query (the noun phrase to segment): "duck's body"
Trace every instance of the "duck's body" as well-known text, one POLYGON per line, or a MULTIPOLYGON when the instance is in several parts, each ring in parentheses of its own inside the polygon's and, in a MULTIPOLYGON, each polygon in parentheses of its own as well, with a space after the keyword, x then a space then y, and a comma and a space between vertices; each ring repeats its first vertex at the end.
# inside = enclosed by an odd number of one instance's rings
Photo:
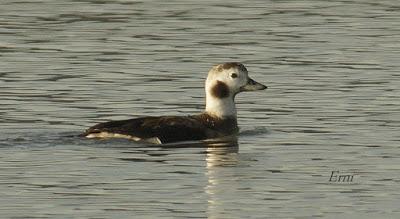
POLYGON ((82 135, 88 138, 107 138, 114 137, 131 139, 137 141, 143 141, 161 144, 173 142, 195 140, 201 140, 213 138, 217 138, 229 135, 236 134, 238 131, 236 111, 234 100, 235 95, 242 91, 249 91, 266 89, 266 86, 258 83, 248 77, 247 69, 241 63, 225 63, 213 67, 209 72, 206 83, 206 109, 204 113, 198 115, 184 116, 171 116, 145 117, 126 120, 112 121, 98 124, 86 130, 82 135))
POLYGON ((232 117, 222 119, 203 113, 203 114, 188 116, 171 116, 149 117, 145 117, 126 120, 112 121, 98 124, 90 128, 86 131, 85 136, 89 138, 98 138, 115 137, 131 139, 137 141, 143 141, 155 143, 166 143, 182 141, 197 140, 216 138, 234 134, 237 134, 238 128, 236 118, 232 117))

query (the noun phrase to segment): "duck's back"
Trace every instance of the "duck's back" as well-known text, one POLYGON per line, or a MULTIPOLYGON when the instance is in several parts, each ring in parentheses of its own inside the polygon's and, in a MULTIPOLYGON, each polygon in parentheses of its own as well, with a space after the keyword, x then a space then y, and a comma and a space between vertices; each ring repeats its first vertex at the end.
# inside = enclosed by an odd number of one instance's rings
POLYGON ((198 140, 217 137, 228 134, 237 130, 236 120, 227 122, 216 122, 210 117, 203 114, 195 116, 172 116, 150 117, 145 117, 126 120, 112 121, 98 124, 88 129, 83 135, 89 138, 104 137, 120 137, 132 139, 138 141, 143 140, 158 143, 165 143, 181 141, 198 140))

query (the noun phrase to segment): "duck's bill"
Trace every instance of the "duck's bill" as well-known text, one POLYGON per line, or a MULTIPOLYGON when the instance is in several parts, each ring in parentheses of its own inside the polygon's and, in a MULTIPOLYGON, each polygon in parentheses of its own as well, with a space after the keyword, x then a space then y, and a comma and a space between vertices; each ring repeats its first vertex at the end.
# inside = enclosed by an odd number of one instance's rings
POLYGON ((249 79, 246 85, 242 86, 240 89, 240 91, 250 91, 263 90, 267 88, 268 87, 264 85, 253 80, 254 79, 249 78, 249 79))

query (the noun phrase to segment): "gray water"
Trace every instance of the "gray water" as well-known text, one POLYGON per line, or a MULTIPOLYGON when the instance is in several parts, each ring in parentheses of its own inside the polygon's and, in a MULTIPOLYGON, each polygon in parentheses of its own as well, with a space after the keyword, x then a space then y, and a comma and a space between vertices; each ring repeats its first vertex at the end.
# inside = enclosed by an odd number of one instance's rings
POLYGON ((400 180, 400 72, 400 2, 396 0, 368 0, 324 1, 320 0, 210 1, 49 0, 2 0, 0 9, 0 218, 327 218, 399 218, 400 180), (253 78, 269 86, 266 91, 240 94, 237 98, 240 130, 237 143, 207 144, 196 143, 161 146, 140 144, 126 140, 86 140, 74 136, 97 122, 151 115, 186 115, 200 112, 204 106, 203 82, 212 64, 239 60, 245 64, 253 78), (338 182, 339 175, 347 177, 347 181, 338 182))

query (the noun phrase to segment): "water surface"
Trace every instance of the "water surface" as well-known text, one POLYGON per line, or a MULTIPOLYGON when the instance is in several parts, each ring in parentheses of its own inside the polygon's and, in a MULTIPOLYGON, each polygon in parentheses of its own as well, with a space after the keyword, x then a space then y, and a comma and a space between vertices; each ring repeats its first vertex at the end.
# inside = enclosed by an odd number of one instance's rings
POLYGON ((0 212, 3 218, 308 218, 399 218, 400 146, 399 68, 400 4, 397 0, 366 0, 332 1, 312 0, 290 1, 196 1, 142 1, 114 0, 60 1, 40 0, 30 1, 6 0, 0 8, 0 212), (269 86, 267 91, 241 94, 236 98, 241 132, 236 143, 206 145, 197 143, 163 146, 154 146, 122 140, 87 140, 74 137, 87 127, 102 121, 152 115, 184 115, 200 112, 204 106, 203 83, 212 64, 239 60, 245 64, 253 78, 269 86), (352 182, 329 182, 333 170, 354 176, 352 182))

